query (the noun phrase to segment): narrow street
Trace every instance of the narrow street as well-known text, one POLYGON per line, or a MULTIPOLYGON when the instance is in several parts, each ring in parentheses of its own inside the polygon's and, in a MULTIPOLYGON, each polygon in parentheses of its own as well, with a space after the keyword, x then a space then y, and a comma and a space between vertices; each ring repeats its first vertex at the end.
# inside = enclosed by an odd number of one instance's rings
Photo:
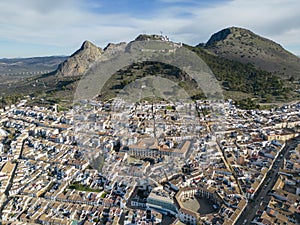
POLYGON ((244 224, 246 225, 251 224, 261 203, 263 202, 268 203, 271 197, 267 194, 272 188, 276 181, 279 175, 278 174, 279 168, 283 167, 284 160, 283 160, 286 155, 287 155, 289 151, 296 147, 298 142, 300 139, 298 136, 297 138, 287 141, 285 146, 275 161, 272 167, 269 171, 259 190, 258 189, 257 194, 253 200, 254 201, 249 201, 247 206, 242 214, 235 224, 238 225, 244 224))

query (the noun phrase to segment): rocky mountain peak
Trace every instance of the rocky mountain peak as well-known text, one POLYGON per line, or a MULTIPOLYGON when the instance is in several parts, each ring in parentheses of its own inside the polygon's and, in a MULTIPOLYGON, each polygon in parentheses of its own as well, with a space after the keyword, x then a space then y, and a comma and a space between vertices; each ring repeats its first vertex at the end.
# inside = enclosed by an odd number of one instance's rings
POLYGON ((206 46, 210 46, 216 43, 217 42, 221 41, 225 39, 226 39, 227 36, 231 33, 230 28, 225 28, 227 29, 224 29, 218 32, 213 34, 208 41, 207 40, 206 46))
POLYGON ((248 38, 252 36, 259 36, 248 30, 243 28, 235 27, 230 27, 223 29, 213 34, 208 41, 207 40, 206 46, 212 46, 217 43, 225 40, 234 38, 241 39, 248 38))
POLYGON ((107 51, 113 50, 121 46, 127 45, 126 44, 126 42, 121 42, 116 44, 114 43, 110 43, 102 50, 107 51))
POLYGON ((59 65, 57 70, 56 71, 56 75, 61 76, 80 76, 84 74, 91 65, 93 63, 98 60, 101 56, 103 52, 103 50, 95 45, 89 41, 84 41, 80 48, 74 53, 65 61, 59 65))
POLYGON ((82 50, 92 48, 99 48, 91 42, 87 40, 85 41, 84 41, 80 49, 82 50))
POLYGON ((95 46, 96 47, 93 43, 87 40, 85 40, 82 45, 84 47, 95 46))
POLYGON ((94 56, 102 53, 103 51, 103 50, 95 45, 91 42, 86 40, 87 41, 84 41, 80 48, 74 53, 71 56, 71 57, 76 56, 80 56, 88 54, 89 55, 92 57, 94 57, 94 56))

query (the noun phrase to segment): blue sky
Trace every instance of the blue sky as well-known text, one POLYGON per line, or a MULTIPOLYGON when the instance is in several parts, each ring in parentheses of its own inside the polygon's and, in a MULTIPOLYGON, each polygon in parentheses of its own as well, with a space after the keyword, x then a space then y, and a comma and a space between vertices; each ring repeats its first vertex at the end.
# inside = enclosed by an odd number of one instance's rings
POLYGON ((298 10, 300 6, 300 0, 176 0, 25 0, 0 1, 0 58, 9 57, 22 57, 52 55, 69 55, 79 48, 83 40, 89 40, 101 47, 105 47, 110 42, 116 43, 123 41, 129 42, 141 33, 160 33, 160 30, 174 41, 179 41, 193 45, 207 41, 210 35, 226 27, 235 26, 247 28, 261 35, 276 41, 295 54, 300 55, 300 15, 298 10))

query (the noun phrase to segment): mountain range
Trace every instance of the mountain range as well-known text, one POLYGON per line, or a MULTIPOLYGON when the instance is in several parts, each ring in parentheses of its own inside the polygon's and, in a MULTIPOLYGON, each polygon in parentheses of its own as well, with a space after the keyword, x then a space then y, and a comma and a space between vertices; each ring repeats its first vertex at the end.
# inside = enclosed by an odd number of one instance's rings
MULTIPOLYGON (((224 90, 225 96, 236 100, 251 99, 257 99, 258 102, 263 102, 285 101, 298 98, 299 94, 295 91, 298 87, 300 75, 300 59, 273 41, 260 36, 247 29, 231 27, 222 30, 212 35, 210 39, 205 43, 201 43, 196 46, 182 45, 196 53, 210 68, 220 83, 224 90)), ((71 100, 76 86, 82 75, 86 73, 92 64, 102 59, 107 52, 126 47, 126 43, 114 44, 110 43, 103 49, 88 41, 85 41, 80 48, 67 58, 58 58, 56 68, 51 72, 46 74, 33 76, 19 81, 11 82, 8 86, 0 85, 4 96, 10 96, 20 93, 20 88, 22 94, 26 93, 47 99, 50 101, 59 102, 62 100, 71 100)), ((123 69, 117 74, 128 74, 125 76, 114 76, 110 82, 115 85, 106 88, 113 89, 116 94, 124 85, 122 79, 130 80, 142 71, 146 72, 152 70, 148 67, 156 67, 156 72, 168 76, 168 71, 179 74, 178 70, 165 65, 163 66, 158 63, 143 63, 137 66, 133 65, 123 69)), ((134 40, 161 39, 161 35, 140 35, 134 40)), ((4 68, 0 61, 0 71, 4 68)))
MULTIPOLYGON (((205 45, 204 43, 195 46, 203 49, 212 54, 227 59, 240 62, 244 64, 248 63, 253 64, 257 68, 267 71, 284 79, 289 79, 292 75, 296 78, 300 78, 300 58, 287 51, 280 45, 271 40, 267 39, 256 34, 249 30, 235 27, 231 27, 222 30, 212 35, 205 45)), ((88 41, 85 41, 79 50, 78 50, 67 59, 64 63, 60 64, 56 72, 59 75, 79 75, 84 73, 86 69, 88 69, 87 65, 99 59, 105 50, 115 46, 114 44, 110 44, 103 50, 88 41)), ((160 39, 160 35, 140 35, 134 40, 139 41, 146 40, 147 38, 156 39, 160 39)))

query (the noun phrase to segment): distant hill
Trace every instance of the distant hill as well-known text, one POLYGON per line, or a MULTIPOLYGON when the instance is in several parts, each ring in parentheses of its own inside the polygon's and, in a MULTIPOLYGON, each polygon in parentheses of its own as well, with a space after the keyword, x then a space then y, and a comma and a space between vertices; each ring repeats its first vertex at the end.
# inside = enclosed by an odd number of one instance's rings
POLYGON ((0 59, 0 75, 10 75, 25 74, 23 75, 32 74, 43 73, 55 70, 60 63, 61 63, 69 57, 66 56, 49 56, 45 57, 41 57, 23 58, 17 58, 5 59, 7 58, 0 59))
POLYGON ((68 58, 67 56, 49 56, 45 57, 20 58, 5 59, 7 58, 0 59, 0 100, 1 96, 16 95, 20 95, 32 93, 41 88, 35 84, 31 84, 27 87, 22 85, 26 84, 28 79, 35 77, 39 77, 44 74, 52 71, 56 69, 58 65, 68 58))
POLYGON ((241 62, 245 64, 250 63, 261 69, 265 70, 284 79, 288 79, 293 76, 296 79, 300 79, 300 59, 296 56, 286 50, 280 45, 271 40, 267 39, 256 34, 249 30, 235 27, 231 27, 222 30, 212 35, 208 42, 204 46, 208 51, 218 56, 228 59, 241 62))

